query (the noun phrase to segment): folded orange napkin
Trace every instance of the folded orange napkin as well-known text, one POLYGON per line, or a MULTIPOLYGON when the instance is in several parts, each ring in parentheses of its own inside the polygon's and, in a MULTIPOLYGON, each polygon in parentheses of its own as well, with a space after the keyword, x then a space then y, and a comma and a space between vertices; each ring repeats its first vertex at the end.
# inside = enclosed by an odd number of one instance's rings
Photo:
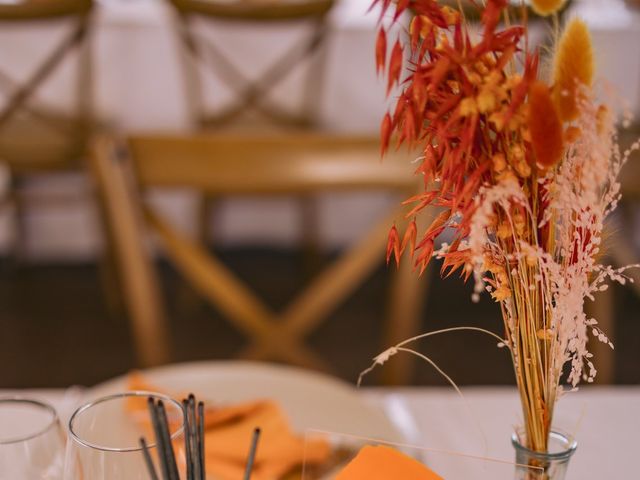
POLYGON ((335 480, 393 480, 397 479, 408 480, 442 480, 444 479, 416 460, 392 448, 378 445, 380 446, 366 446, 362 448, 354 459, 337 475, 335 480))
MULTIPOLYGON (((292 431, 284 413, 278 404, 270 400, 258 400, 224 407, 206 407, 205 416, 205 453, 208 478, 219 480, 242 480, 253 431, 257 426, 262 430, 252 473, 252 480, 278 480, 305 461, 312 466, 325 462, 329 456, 330 450, 328 443, 322 440, 313 440, 306 442, 292 431)), ((128 387, 133 390, 144 390, 158 392, 157 388, 145 382, 140 374, 130 374, 128 387)), ((146 408, 146 403, 133 398, 128 407, 132 414, 146 408)))

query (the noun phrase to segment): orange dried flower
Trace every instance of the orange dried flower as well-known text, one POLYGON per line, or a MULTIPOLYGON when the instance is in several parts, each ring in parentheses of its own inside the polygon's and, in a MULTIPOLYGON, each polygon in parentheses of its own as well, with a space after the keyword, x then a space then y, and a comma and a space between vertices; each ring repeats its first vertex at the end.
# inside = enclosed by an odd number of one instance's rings
POLYGON ((505 239, 510 238, 512 235, 512 229, 509 223, 505 222, 502 222, 498 227, 496 233, 499 238, 504 240, 505 239))
POLYGON ((502 285, 504 286, 501 286, 493 292, 492 291, 491 295, 494 299, 497 302, 501 302, 505 300, 510 297, 512 292, 511 291, 506 285, 502 285))
POLYGON ((577 101, 579 97, 578 88, 580 84, 588 86, 592 84, 594 72, 594 59, 591 39, 589 31, 585 23, 578 18, 574 18, 566 26, 556 48, 554 63, 554 86, 553 97, 563 121, 569 121, 575 119, 578 114, 578 108, 577 101))
POLYGON ((531 5, 535 13, 542 16, 547 16, 555 13, 562 9, 565 3, 565 0, 532 0, 531 5))
POLYGON ((507 165, 506 160, 504 154, 500 153, 496 153, 492 158, 493 169, 498 173, 502 172, 506 167, 507 165))
POLYGON ((446 5, 441 7, 441 11, 443 15, 448 26, 457 24, 460 20, 460 13, 456 10, 446 5))
POLYGON ((427 16, 416 16, 411 19, 409 31, 412 37, 417 36, 423 39, 431 32, 432 28, 432 24, 427 16))
POLYGON ((565 131, 564 136, 565 142, 569 143, 569 144, 573 143, 578 140, 578 139, 582 133, 581 129, 579 127, 575 126, 569 126, 565 131))
POLYGON ((513 225, 518 236, 523 236, 525 232, 526 226, 526 220, 524 215, 519 210, 513 213, 512 219, 513 225))
POLYGON ((562 158, 563 152, 563 131, 562 124, 548 88, 543 82, 534 82, 529 89, 529 107, 528 126, 531 138, 532 147, 536 157, 537 162, 544 168, 548 168, 556 164, 562 158))
POLYGON ((549 329, 540 329, 536 332, 536 336, 539 340, 544 341, 551 341, 553 338, 553 330, 549 329))
POLYGON ((478 96, 476 100, 478 111, 481 113, 486 113, 491 112, 496 109, 497 101, 495 95, 487 89, 483 89, 478 96))

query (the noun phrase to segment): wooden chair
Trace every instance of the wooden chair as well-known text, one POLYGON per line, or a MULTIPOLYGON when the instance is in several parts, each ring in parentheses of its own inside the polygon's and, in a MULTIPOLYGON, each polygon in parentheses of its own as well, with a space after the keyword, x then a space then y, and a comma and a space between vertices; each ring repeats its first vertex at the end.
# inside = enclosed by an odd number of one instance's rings
POLYGON ((335 0, 301 0, 282 2, 267 2, 260 0, 248 0, 237 2, 213 0, 169 0, 178 13, 178 30, 186 53, 192 58, 185 58, 185 71, 192 114, 196 124, 203 128, 220 128, 242 119, 246 120, 246 112, 258 112, 271 124, 287 127, 311 127, 317 124, 317 106, 319 102, 323 64, 322 46, 326 37, 326 17, 335 0), (196 20, 231 22, 238 25, 276 25, 280 28, 289 25, 303 23, 309 24, 309 36, 297 42, 262 73, 249 80, 236 65, 243 59, 232 59, 214 42, 199 35, 193 25, 196 20), (299 111, 288 111, 270 101, 268 97, 273 88, 304 63, 310 63, 305 83, 306 87, 299 111), (202 85, 198 68, 199 63, 236 93, 236 98, 231 104, 217 112, 207 112, 204 107, 202 85))
MULTIPOLYGON (((327 15, 336 0, 305 0, 279 1, 247 0, 232 2, 221 0, 168 0, 177 12, 177 29, 182 46, 186 91, 192 122, 196 128, 206 131, 230 130, 250 133, 247 142, 255 132, 272 132, 296 134, 300 130, 316 129, 320 126, 319 109, 322 93, 325 53, 324 45, 327 35, 327 15), (305 27, 297 40, 260 73, 252 72, 248 77, 239 66, 248 59, 233 57, 226 52, 222 40, 216 41, 205 37, 197 27, 199 22, 213 30, 224 23, 246 28, 256 27, 251 35, 261 36, 256 32, 259 28, 276 29, 305 27), (301 97, 295 106, 283 106, 269 97, 274 89, 295 72, 305 68, 301 97), (230 89, 233 96, 226 104, 214 109, 205 106, 207 73, 230 89)), ((305 251, 305 271, 315 271, 318 261, 318 235, 317 202, 312 198, 301 198, 296 204, 304 223, 302 243, 305 251)), ((212 243, 210 224, 215 221, 218 203, 206 194, 199 201, 199 233, 204 243, 212 243)), ((229 162, 234 161, 234 156, 229 154, 229 162)))
MULTIPOLYGON (((12 183, 8 201, 15 204, 19 237, 24 234, 23 215, 27 203, 21 188, 31 174, 77 169, 84 154, 92 126, 90 91, 92 82, 90 50, 87 42, 92 6, 92 0, 62 0, 52 1, 30 0, 0 3, 0 25, 22 25, 32 28, 45 22, 69 22, 72 26, 58 44, 42 46, 50 52, 33 70, 30 76, 23 82, 16 81, 10 73, 0 71, 0 90, 6 97, 4 104, 0 104, 0 161, 9 166, 12 183), (76 112, 64 113, 45 105, 36 98, 37 91, 74 51, 78 52, 76 112)), ((77 193, 69 198, 39 199, 41 204, 60 204, 67 200, 75 202, 79 197, 77 193)))
MULTIPOLYGON (((415 192, 418 185, 404 154, 380 161, 378 141, 366 138, 332 138, 330 143, 323 136, 313 135, 254 138, 250 143, 244 137, 195 135, 189 137, 135 136, 122 143, 106 136, 95 141, 92 164, 97 184, 104 197, 117 251, 140 362, 147 366, 170 359, 166 318, 160 300, 158 281, 153 268, 151 251, 145 241, 147 230, 157 235, 167 258, 197 291, 246 334, 250 343, 239 355, 244 358, 278 360, 322 370, 331 370, 330 365, 305 345, 304 338, 352 293, 383 260, 388 231, 394 220, 401 218, 400 209, 394 209, 320 274, 281 312, 273 312, 231 271, 205 247, 177 230, 144 201, 143 192, 150 187, 189 188, 217 196, 302 194, 347 190, 382 190, 406 194, 415 192)), ((384 349, 414 334, 417 329, 423 297, 420 282, 409 261, 403 263, 393 276, 384 349)), ((398 357, 386 372, 387 383, 404 383, 410 378, 410 359, 398 357)))

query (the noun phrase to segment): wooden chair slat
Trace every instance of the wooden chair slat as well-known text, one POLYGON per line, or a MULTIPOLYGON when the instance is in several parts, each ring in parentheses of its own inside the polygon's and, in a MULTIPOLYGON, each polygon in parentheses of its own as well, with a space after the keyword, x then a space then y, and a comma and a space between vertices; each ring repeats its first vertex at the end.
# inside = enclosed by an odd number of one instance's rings
POLYGON ((15 2, 4 2, 0 3, 0 22, 5 21, 20 21, 43 20, 71 16, 75 16, 85 14, 92 10, 93 0, 19 0, 15 2))
POLYGON ((315 278, 302 294, 297 297, 283 313, 282 319, 283 329, 287 334, 299 336, 307 333, 314 328, 357 288, 380 264, 383 258, 389 229, 399 212, 395 210, 391 215, 387 215, 379 222, 358 242, 315 278))
POLYGON ((145 209, 145 215, 154 231, 160 237, 165 252, 184 276, 199 292, 213 303, 239 327, 250 335, 264 335, 269 331, 272 316, 268 308, 219 261, 212 256, 202 247, 174 229, 151 210, 145 209))
POLYGON ((415 180, 411 177, 406 155, 398 154, 377 162, 379 155, 379 145, 375 139, 356 137, 343 138, 325 135, 285 135, 278 137, 258 137, 243 135, 235 137, 200 135, 188 139, 165 137, 153 138, 141 137, 130 140, 131 152, 136 160, 136 168, 139 179, 142 185, 171 187, 190 186, 209 194, 276 193, 299 193, 343 189, 374 189, 378 188, 404 190, 413 187, 415 180))
MULTIPOLYGON (((417 183, 407 165, 408 157, 399 155, 380 163, 377 140, 369 138, 342 138, 314 135, 282 137, 243 137, 192 135, 187 137, 163 136, 137 136, 127 140, 131 170, 135 171, 138 187, 142 190, 161 187, 187 187, 216 196, 251 194, 256 195, 291 194, 307 195, 339 189, 360 190, 379 189, 406 193, 416 191, 417 183)), ((280 313, 273 312, 226 266, 198 242, 179 232, 149 207, 144 206, 146 222, 158 236, 168 257, 189 282, 212 304, 247 335, 250 343, 239 355, 244 358, 281 360, 317 369, 329 370, 331 366, 305 345, 304 338, 346 299, 383 260, 388 229, 400 211, 394 211, 377 223, 323 271, 280 313)), ((402 335, 414 334, 420 302, 420 284, 409 265, 402 268, 394 277, 396 284, 391 295, 393 305, 389 313, 393 320, 387 329, 388 338, 396 340, 402 335)), ((392 372, 390 382, 409 377, 407 362, 402 372, 392 372)))
POLYGON ((284 2, 280 1, 248 0, 240 2, 234 2, 210 0, 170 0, 173 5, 181 12, 185 14, 197 14, 213 18, 246 22, 247 21, 263 22, 268 21, 287 21, 321 17, 327 14, 336 0, 304 0, 284 2))

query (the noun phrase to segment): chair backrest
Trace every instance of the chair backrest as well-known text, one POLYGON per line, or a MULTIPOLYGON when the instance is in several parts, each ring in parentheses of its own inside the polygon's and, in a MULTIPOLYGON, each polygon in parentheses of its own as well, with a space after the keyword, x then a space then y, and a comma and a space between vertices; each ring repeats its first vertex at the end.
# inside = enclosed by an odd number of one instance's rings
MULTIPOLYGON (((216 0, 169 0, 178 13, 178 29, 184 49, 184 68, 186 76, 188 98, 194 121, 199 127, 210 128, 233 126, 241 119, 246 121, 248 114, 257 114, 271 126, 305 128, 317 126, 324 65, 323 45, 327 32, 326 17, 336 0, 302 0, 282 2, 265 2, 258 0, 231 2, 216 0), (195 20, 204 20, 210 22, 232 22, 240 27, 243 22, 245 27, 258 24, 262 26, 276 24, 278 29, 295 24, 308 24, 308 36, 301 40, 296 40, 291 47, 260 73, 247 77, 238 65, 251 60, 232 56, 211 39, 199 34, 194 26, 195 20), (294 72, 306 65, 308 68, 303 85, 300 104, 295 108, 281 106, 270 97, 271 92, 294 72), (204 78, 200 74, 205 68, 234 93, 235 98, 213 111, 207 111, 204 106, 204 78)), ((250 35, 259 35, 255 29, 250 35)), ((255 51, 266 48, 264 44, 255 51)))
POLYGON ((61 0, 53 1, 31 0, 19 0, 13 3, 0 3, 0 25, 4 24, 33 29, 45 22, 71 22, 71 29, 56 43, 43 45, 43 49, 49 53, 33 68, 32 73, 23 81, 16 81, 10 71, 0 71, 0 87, 7 99, 0 107, 0 160, 8 162, 16 170, 42 170, 64 166, 82 153, 91 129, 92 117, 90 96, 92 84, 90 50, 86 42, 92 8, 92 0, 61 0), (38 90, 75 48, 79 51, 78 63, 75 113, 61 112, 35 98, 38 90))
POLYGON ((197 14, 204 15, 214 18, 221 18, 245 22, 250 21, 274 21, 278 22, 311 18, 323 18, 333 6, 336 0, 304 0, 280 2, 267 2, 260 0, 248 0, 237 2, 202 0, 169 0, 180 12, 187 14, 197 14))
MULTIPOLYGON (((352 293, 383 260, 388 231, 399 211, 394 209, 323 271, 280 313, 273 312, 231 271, 207 249, 175 228, 142 200, 141 191, 151 187, 188 187, 215 195, 264 194, 305 194, 335 190, 383 190, 407 193, 416 191, 417 185, 403 154, 380 161, 378 144, 375 139, 314 136, 257 138, 249 142, 242 138, 197 135, 188 137, 144 136, 130 138, 123 144, 109 138, 98 139, 92 159, 99 189, 103 192, 126 287, 135 334, 144 331, 148 338, 138 338, 139 346, 151 341, 156 347, 151 357, 141 359, 145 364, 154 363, 161 342, 149 331, 148 324, 163 321, 162 308, 157 301, 157 280, 152 273, 151 255, 144 242, 145 232, 149 228, 159 237, 164 253, 181 274, 209 301, 251 340, 251 345, 239 355, 246 358, 279 360, 317 369, 332 370, 328 364, 304 344, 304 338, 352 293), (225 158, 230 151, 234 154, 233 162, 225 158), (133 285, 134 278, 146 286, 133 285), (151 301, 157 305, 149 312, 151 301), (139 188, 131 192, 133 184, 139 188)), ((395 273, 392 288, 386 342, 396 342, 413 334, 420 307, 419 283, 409 261, 395 273)), ((409 373, 405 371, 395 371, 388 380, 401 383, 409 373)), ((167 327, 160 325, 157 332, 165 332, 167 327)))

